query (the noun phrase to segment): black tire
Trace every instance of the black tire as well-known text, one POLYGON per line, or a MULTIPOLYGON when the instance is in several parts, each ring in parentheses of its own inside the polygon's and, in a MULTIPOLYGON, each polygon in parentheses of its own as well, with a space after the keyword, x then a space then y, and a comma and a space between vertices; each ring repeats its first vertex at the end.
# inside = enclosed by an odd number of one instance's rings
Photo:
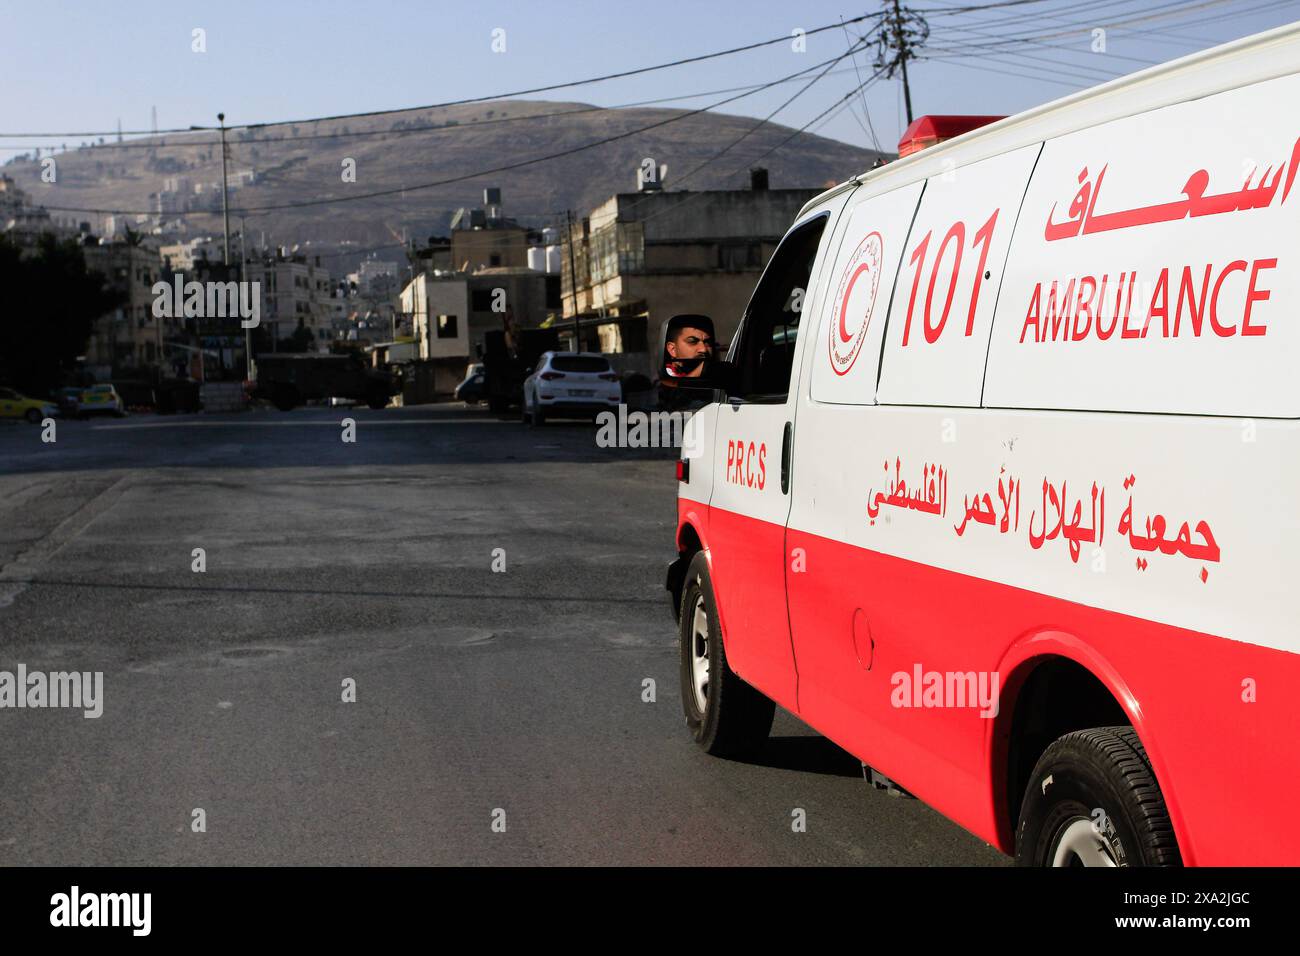
POLYGON ((368 407, 375 410, 381 410, 387 407, 390 398, 384 394, 376 393, 369 396, 367 400, 368 407))
POLYGON ((43 419, 40 410, 33 408, 25 412, 25 417, 28 422, 34 425, 40 425, 43 419))
POLYGON ((543 426, 546 422, 546 414, 539 403, 535 403, 532 408, 530 415, 531 424, 538 427, 543 426))
POLYGON ((1075 731, 1054 741, 1037 761, 1023 800, 1017 831, 1017 863, 1023 866, 1086 865, 1180 867, 1181 859, 1168 812, 1143 746, 1132 727, 1118 726, 1075 731), (1087 845, 1083 855, 1069 850, 1081 840, 1087 845))
POLYGON ((706 556, 701 552, 695 555, 686 572, 678 618, 681 693, 686 722, 696 743, 707 753, 722 757, 745 757, 760 749, 770 733, 775 707, 774 702, 745 682, 729 668, 724 648, 706 556), (704 687, 704 710, 697 704, 694 659, 701 640, 696 623, 696 609, 701 611, 706 628, 702 658, 707 659, 707 682, 704 687))
POLYGON ((528 406, 526 400, 521 402, 520 411, 520 421, 526 424, 530 422, 530 416, 528 406))

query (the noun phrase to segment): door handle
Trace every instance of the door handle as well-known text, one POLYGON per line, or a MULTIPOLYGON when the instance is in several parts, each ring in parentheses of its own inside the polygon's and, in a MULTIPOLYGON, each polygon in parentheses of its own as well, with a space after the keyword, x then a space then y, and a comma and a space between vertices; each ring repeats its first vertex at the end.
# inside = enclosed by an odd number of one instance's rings
POLYGON ((781 454, 781 489, 784 494, 788 494, 790 481, 790 474, 792 451, 792 435, 793 425, 791 421, 784 424, 781 454))

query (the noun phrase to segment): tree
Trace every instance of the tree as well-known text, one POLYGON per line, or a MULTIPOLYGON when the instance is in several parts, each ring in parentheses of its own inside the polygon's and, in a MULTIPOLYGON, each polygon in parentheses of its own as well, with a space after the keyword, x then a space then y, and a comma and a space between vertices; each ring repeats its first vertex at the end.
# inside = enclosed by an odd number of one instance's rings
POLYGON ((108 287, 103 276, 87 269, 82 249, 75 240, 58 241, 52 234, 41 235, 34 251, 24 255, 22 249, 7 237, 0 237, 0 380, 27 394, 40 398, 65 382, 78 356, 84 353, 96 319, 123 304, 123 294, 108 287))

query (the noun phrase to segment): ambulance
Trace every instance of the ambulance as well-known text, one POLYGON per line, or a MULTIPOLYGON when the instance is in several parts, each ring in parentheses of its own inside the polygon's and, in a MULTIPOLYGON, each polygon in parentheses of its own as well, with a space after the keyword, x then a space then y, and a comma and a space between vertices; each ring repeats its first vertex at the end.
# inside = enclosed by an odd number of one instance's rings
POLYGON ((763 746, 777 704, 860 759, 877 780, 918 798, 1026 866, 1300 865, 1300 604, 1300 112, 1300 25, 1292 25, 1169 63, 915 150, 815 198, 802 211, 765 268, 726 358, 700 377, 711 401, 695 414, 679 468, 677 554, 666 579, 679 625, 681 692, 688 730, 707 753, 741 757, 763 746))

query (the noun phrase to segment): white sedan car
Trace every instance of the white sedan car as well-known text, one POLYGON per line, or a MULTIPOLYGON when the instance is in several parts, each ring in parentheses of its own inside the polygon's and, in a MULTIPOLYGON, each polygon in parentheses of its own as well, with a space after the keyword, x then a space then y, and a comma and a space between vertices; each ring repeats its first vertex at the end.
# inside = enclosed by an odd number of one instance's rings
POLYGON ((622 398, 619 377, 612 369, 607 358, 598 353, 546 352, 540 358, 537 365, 523 384, 522 419, 541 426, 550 417, 572 417, 593 418, 602 410, 616 410, 622 398))

